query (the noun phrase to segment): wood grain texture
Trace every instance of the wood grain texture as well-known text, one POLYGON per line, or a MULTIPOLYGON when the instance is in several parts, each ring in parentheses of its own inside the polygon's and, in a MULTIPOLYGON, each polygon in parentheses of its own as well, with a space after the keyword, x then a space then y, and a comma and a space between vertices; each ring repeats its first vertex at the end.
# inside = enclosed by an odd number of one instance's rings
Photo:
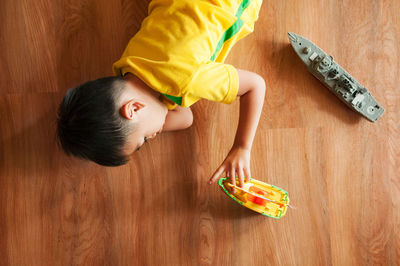
POLYGON ((138 30, 147 10, 148 1, 98 1, 2 0, 0 4, 0 169, 0 265, 363 265, 400 265, 400 15, 400 1, 394 0, 325 0, 321 1, 301 0, 265 1, 253 34, 238 42, 225 62, 262 74, 267 84, 265 104, 253 147, 251 164, 253 177, 286 189, 297 209, 291 210, 280 220, 266 218, 240 206, 224 195, 216 185, 210 187, 206 182, 225 157, 233 141, 239 115, 239 101, 226 105, 203 101, 193 105, 194 123, 188 130, 162 134, 133 155, 129 164, 118 168, 107 168, 65 156, 56 145, 55 132, 56 109, 67 89, 88 80, 111 74, 111 64, 118 59, 131 36, 138 30), (366 86, 387 112, 373 125, 346 107, 313 77, 291 49, 286 35, 288 30, 305 36, 329 53, 362 84, 366 86))

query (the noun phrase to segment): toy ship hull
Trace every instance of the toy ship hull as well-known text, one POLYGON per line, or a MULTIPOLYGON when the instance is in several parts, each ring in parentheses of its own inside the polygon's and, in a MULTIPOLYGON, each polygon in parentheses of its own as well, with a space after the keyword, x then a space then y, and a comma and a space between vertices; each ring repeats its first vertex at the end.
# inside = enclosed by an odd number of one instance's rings
POLYGON ((289 204, 289 198, 288 193, 284 190, 275 186, 253 179, 245 183, 243 188, 239 188, 238 185, 239 183, 237 178, 235 187, 236 191, 234 195, 230 191, 232 184, 228 182, 231 180, 227 178, 220 178, 218 182, 219 185, 226 194, 234 200, 241 205, 261 214, 266 216, 278 219, 285 215, 289 204))
POLYGON ((355 79, 333 60, 333 57, 327 54, 313 43, 303 37, 293 33, 288 33, 292 47, 307 67, 309 71, 327 87, 332 92, 339 98, 349 107, 362 115, 370 121, 376 122, 380 116, 384 113, 384 109, 371 95, 365 87, 358 83, 355 79))

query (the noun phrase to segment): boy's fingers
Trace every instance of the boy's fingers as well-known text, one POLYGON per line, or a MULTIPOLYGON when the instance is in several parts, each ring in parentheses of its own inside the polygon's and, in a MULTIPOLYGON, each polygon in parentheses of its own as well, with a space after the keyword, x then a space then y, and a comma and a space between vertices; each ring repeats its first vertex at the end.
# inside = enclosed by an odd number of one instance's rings
POLYGON ((244 175, 242 167, 241 169, 240 167, 238 172, 239 176, 239 187, 243 188, 244 184, 244 175))
MULTIPOLYGON (((236 179, 235 170, 233 167, 230 171, 230 178, 233 185, 236 186, 236 179)), ((236 193, 236 189, 234 188, 232 188, 232 192, 233 194, 236 193)))
POLYGON ((251 177, 251 174, 249 169, 247 168, 244 169, 245 173, 246 181, 249 182, 251 177))
POLYGON ((211 183, 215 182, 225 169, 223 168, 225 167, 222 167, 218 168, 216 172, 213 175, 209 181, 209 184, 213 184, 211 183))

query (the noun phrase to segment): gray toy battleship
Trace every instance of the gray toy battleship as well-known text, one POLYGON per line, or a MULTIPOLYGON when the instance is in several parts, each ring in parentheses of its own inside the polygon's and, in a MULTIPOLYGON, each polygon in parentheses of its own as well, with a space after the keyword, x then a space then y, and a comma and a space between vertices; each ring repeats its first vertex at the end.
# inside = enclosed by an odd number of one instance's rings
POLYGON ((365 87, 358 83, 355 79, 333 60, 333 57, 327 54, 313 43, 303 37, 293 33, 288 33, 292 47, 308 68, 309 71, 317 78, 348 106, 355 111, 359 113, 374 123, 384 113, 384 109, 371 95, 365 87))

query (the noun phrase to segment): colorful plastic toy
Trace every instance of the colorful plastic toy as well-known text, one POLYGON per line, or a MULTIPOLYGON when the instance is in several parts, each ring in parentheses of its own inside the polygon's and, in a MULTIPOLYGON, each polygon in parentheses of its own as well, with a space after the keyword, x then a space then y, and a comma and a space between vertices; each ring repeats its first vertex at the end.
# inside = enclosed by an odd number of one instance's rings
POLYGON ((218 182, 219 185, 225 193, 239 204, 263 215, 278 219, 285 215, 288 206, 292 208, 289 204, 289 199, 288 192, 278 187, 254 179, 250 179, 250 181, 245 183, 243 188, 238 187, 239 182, 237 177, 236 180, 236 185, 232 185, 229 178, 220 178, 218 182), (235 195, 230 192, 232 187, 236 189, 235 195))

